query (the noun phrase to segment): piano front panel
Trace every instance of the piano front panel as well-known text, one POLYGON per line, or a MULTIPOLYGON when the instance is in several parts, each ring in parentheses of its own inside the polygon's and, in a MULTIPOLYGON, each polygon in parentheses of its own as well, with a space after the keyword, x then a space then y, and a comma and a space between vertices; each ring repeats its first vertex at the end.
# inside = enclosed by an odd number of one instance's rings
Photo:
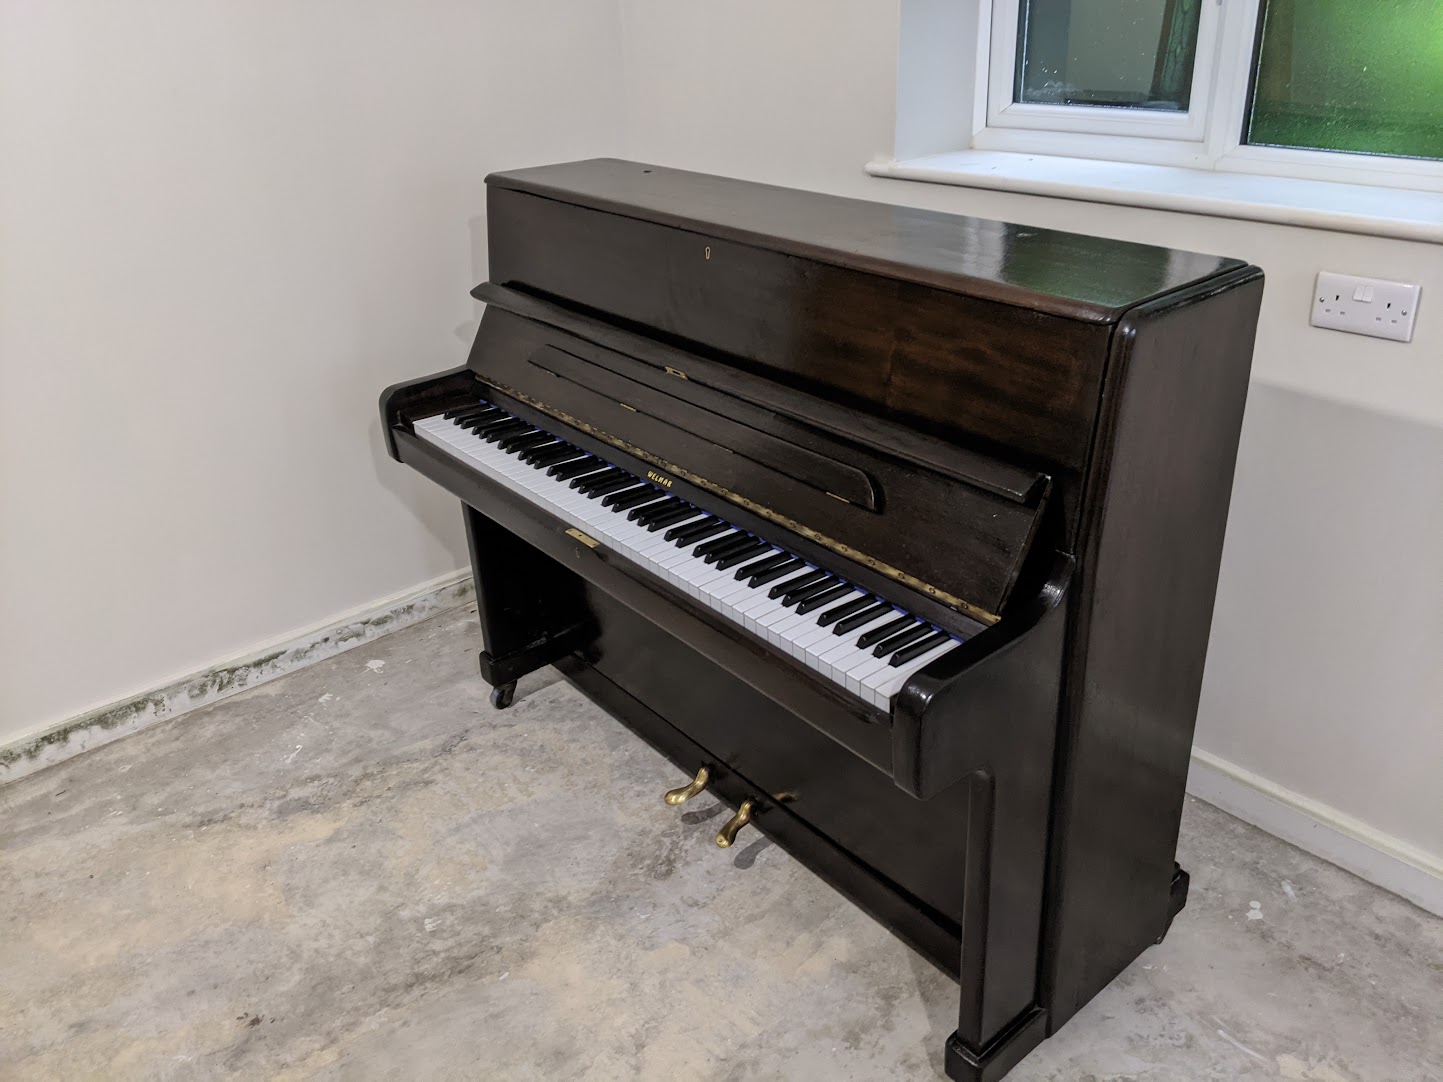
POLYGON ((491 280, 667 333, 702 351, 720 351, 752 370, 896 419, 907 417, 955 437, 1016 448, 1031 459, 1074 470, 1084 467, 1100 397, 1110 327, 982 301, 926 286, 821 263, 684 229, 623 217, 493 186, 488 193, 491 280))
MULTIPOLYGON (((769 807, 757 821, 782 812, 800 817, 955 927, 962 920, 967 814, 966 787, 962 784, 927 802, 915 800, 846 749, 669 635, 664 634, 594 587, 588 591, 589 604, 601 633, 586 653, 589 664, 707 750, 708 761, 740 774, 769 807)), ((705 763, 683 761, 677 765, 690 774, 705 763)))
POLYGON ((760 513, 777 512, 781 527, 804 534, 936 598, 969 617, 991 623, 1003 610, 1030 548, 1046 500, 1046 489, 1011 499, 915 462, 901 461, 718 391, 697 380, 680 378, 627 356, 504 311, 487 310, 471 357, 472 368, 491 384, 566 423, 578 422, 628 448, 640 448, 658 468, 687 478, 760 513))

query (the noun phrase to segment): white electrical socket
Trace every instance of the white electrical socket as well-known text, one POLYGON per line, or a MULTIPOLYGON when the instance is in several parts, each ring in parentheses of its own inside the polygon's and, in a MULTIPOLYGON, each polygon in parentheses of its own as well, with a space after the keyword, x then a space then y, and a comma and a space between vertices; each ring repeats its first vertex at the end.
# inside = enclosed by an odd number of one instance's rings
POLYGON ((1317 277, 1313 298, 1311 324, 1318 327, 1406 342, 1411 341, 1420 293, 1419 285, 1321 271, 1317 277))

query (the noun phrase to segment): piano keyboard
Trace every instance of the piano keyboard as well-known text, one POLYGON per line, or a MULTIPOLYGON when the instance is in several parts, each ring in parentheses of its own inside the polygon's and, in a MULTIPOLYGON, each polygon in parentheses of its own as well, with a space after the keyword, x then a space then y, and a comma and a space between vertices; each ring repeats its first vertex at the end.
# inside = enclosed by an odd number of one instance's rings
POLYGON ((613 465, 483 401, 413 423, 418 436, 645 569, 849 693, 887 712, 908 677, 962 641, 884 600, 613 465))

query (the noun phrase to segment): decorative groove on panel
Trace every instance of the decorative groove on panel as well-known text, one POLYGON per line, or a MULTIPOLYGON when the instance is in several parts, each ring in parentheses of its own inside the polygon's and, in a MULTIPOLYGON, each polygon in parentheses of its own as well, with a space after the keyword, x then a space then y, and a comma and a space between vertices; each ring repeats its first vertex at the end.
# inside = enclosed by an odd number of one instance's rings
POLYGON ((1383 832, 1339 810, 1295 792, 1202 749, 1193 749, 1187 792, 1403 898, 1432 913, 1443 916, 1443 858, 1383 832))
POLYGON ((412 625, 442 611, 472 601, 474 585, 468 568, 429 581, 404 593, 383 598, 339 615, 325 624, 235 658, 221 660, 210 667, 26 735, 0 749, 0 785, 152 725, 236 694, 412 625))

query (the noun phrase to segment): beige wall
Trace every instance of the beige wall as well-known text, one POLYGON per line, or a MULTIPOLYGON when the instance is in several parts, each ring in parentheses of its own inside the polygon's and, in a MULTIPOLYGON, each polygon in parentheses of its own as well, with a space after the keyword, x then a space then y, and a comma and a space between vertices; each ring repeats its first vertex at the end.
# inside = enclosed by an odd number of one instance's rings
POLYGON ((485 275, 482 176, 496 168, 618 151, 621 130, 616 9, 612 0, 415 0, 206 0, 0 0, 0 702, 0 743, 463 566, 463 542, 454 500, 382 455, 375 399, 387 383, 461 363, 479 313, 466 291, 485 275))
POLYGON ((688 0, 622 0, 629 158, 846 194, 1241 257, 1262 265, 1268 277, 1197 736, 1199 747, 1435 855, 1443 851, 1443 579, 1443 247, 1353 235, 866 177, 862 164, 892 152, 899 15, 897 3, 874 0, 736 0, 724 5, 688 0), (1424 295, 1415 342, 1405 346, 1308 327, 1311 281, 1320 268, 1421 281, 1424 295))

